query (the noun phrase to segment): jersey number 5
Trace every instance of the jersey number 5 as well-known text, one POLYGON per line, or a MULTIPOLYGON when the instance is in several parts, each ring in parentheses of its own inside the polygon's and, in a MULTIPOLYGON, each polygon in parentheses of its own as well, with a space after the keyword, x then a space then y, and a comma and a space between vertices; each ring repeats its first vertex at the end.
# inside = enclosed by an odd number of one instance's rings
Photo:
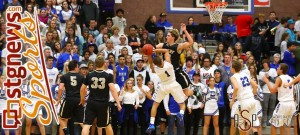
POLYGON ((166 71, 165 70, 165 74, 168 76, 166 77, 170 77, 169 73, 166 71))
POLYGON ((93 85, 92 83, 91 88, 96 89, 96 88, 100 89, 104 89, 105 87, 105 79, 103 78, 92 77, 91 80, 93 81, 93 85))
POLYGON ((244 78, 240 78, 240 79, 242 82, 243 87, 250 86, 250 83, 247 77, 242 77, 244 78))
POLYGON ((71 84, 71 86, 76 86, 77 84, 76 76, 70 76, 71 84))

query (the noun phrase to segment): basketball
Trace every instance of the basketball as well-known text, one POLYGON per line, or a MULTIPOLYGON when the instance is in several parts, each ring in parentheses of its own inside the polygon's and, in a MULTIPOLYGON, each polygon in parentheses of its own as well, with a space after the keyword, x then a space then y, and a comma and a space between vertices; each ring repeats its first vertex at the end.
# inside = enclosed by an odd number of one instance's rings
POLYGON ((147 44, 143 46, 143 50, 142 48, 144 54, 148 55, 152 55, 153 51, 153 46, 151 44, 147 44))

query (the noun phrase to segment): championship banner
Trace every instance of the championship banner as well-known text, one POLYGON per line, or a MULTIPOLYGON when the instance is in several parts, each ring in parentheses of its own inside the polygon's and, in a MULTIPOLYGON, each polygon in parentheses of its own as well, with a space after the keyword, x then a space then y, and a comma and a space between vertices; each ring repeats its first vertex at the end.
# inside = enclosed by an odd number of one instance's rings
POLYGON ((45 60, 43 52, 43 48, 41 40, 40 30, 38 18, 37 9, 34 10, 34 17, 27 11, 23 12, 22 6, 11 6, 7 8, 5 16, 6 20, 6 34, 7 32, 6 41, 7 55, 6 66, 4 69, 6 72, 6 79, 4 82, 4 86, 6 97, 6 107, 2 113, 2 129, 16 129, 22 125, 23 116, 25 116, 31 119, 37 119, 44 125, 50 125, 53 117, 58 124, 59 122, 55 107, 56 101, 53 100, 49 82, 47 77, 45 60), (27 94, 31 96, 25 96, 21 88, 23 81, 28 81, 28 86, 31 90, 27 94), (39 113, 44 107, 46 114, 46 118, 41 117, 39 113), (25 43, 28 47, 25 51, 24 47, 25 43), (26 63, 20 60, 26 58, 26 63), (28 111, 27 107, 33 108, 28 111))

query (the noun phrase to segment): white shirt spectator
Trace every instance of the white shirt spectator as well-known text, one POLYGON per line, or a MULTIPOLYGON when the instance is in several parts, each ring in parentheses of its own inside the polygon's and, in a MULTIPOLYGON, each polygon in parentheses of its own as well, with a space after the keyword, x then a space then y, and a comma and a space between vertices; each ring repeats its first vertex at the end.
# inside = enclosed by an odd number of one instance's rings
POLYGON ((139 96, 137 91, 136 90, 133 92, 127 92, 124 90, 122 90, 120 96, 119 95, 119 100, 122 101, 123 104, 128 104, 135 105, 139 104, 139 96), (122 94, 123 92, 123 96, 122 94))
POLYGON ((119 35, 122 34, 124 34, 124 29, 126 28, 127 24, 126 19, 125 18, 121 18, 117 16, 116 16, 112 18, 113 22, 114 25, 118 26, 120 31, 119 30, 119 35))
POLYGON ((136 53, 132 55, 132 59, 133 63, 136 63, 137 60, 142 59, 142 54, 136 53))
MULTIPOLYGON (((111 90, 109 93, 109 98, 110 96, 109 101, 110 102, 115 102, 115 101, 111 93, 111 90)), ((118 84, 114 84, 115 86, 116 91, 117 93, 120 92, 120 88, 118 84)))
POLYGON ((284 53, 287 49, 287 41, 282 41, 280 46, 281 54, 281 59, 282 61, 284 57, 284 53))
POLYGON ((57 76, 59 73, 58 69, 54 67, 53 66, 50 70, 50 68, 46 68, 46 74, 47 72, 49 82, 51 87, 55 85, 57 76))
MULTIPOLYGON (((137 85, 132 88, 134 89, 138 92, 139 96, 139 105, 140 103, 139 107, 143 107, 140 105, 143 104, 146 99, 146 95, 141 91, 143 90, 140 90, 140 89, 137 85)), ((142 89, 146 92, 149 92, 150 90, 150 88, 148 86, 144 85, 142 85, 142 89)))
POLYGON ((94 52, 93 54, 91 54, 89 58, 91 61, 95 61, 95 60, 97 56, 94 52))
POLYGON ((297 20, 295 23, 295 24, 294 28, 296 32, 300 32, 300 20, 297 20))

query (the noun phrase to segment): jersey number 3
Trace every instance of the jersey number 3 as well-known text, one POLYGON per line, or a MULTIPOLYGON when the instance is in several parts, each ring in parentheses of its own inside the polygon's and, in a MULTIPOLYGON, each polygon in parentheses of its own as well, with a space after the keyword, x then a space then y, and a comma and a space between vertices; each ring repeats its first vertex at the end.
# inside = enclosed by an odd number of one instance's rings
POLYGON ((250 86, 250 83, 247 77, 243 77, 239 79, 243 82, 242 83, 243 87, 250 86))
POLYGON ((105 87, 105 79, 103 78, 92 77, 91 80, 93 81, 93 85, 92 83, 91 88, 96 89, 96 88, 100 89, 104 89, 105 87))

